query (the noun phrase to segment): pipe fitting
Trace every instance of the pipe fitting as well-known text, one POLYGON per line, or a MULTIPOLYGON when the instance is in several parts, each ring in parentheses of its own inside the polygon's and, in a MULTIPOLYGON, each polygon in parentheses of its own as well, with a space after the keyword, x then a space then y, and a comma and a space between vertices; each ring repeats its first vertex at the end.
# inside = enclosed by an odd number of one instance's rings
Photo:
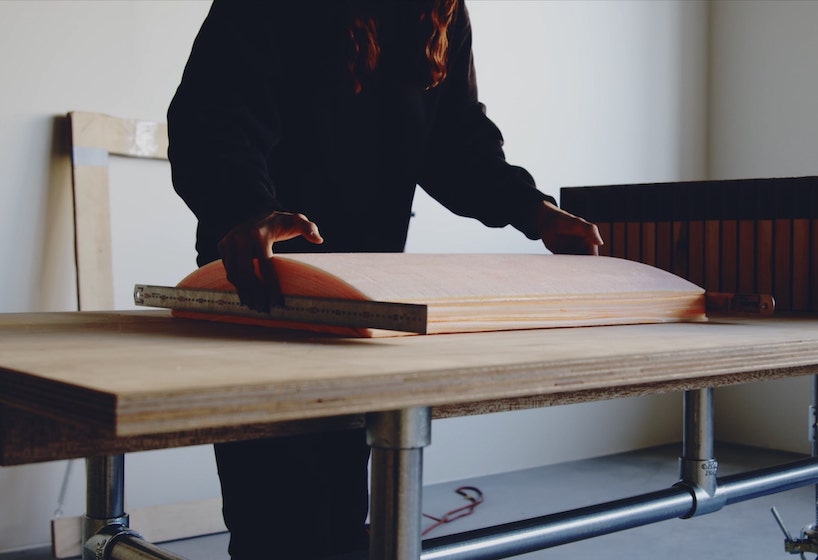
POLYGON ((431 444, 431 412, 429 407, 417 407, 408 409, 370 413, 366 414, 367 441, 372 448, 396 449, 412 449, 425 447, 431 444))
POLYGON ((691 494, 693 501, 691 510, 686 514, 680 517, 680 519, 686 519, 715 512, 721 510, 727 503, 726 495, 714 489, 712 493, 707 489, 693 482, 682 480, 673 485, 674 488, 684 488, 691 494))
POLYGON ((708 495, 712 496, 716 495, 717 487, 718 461, 714 459, 691 459, 679 458, 680 481, 702 488, 708 495))
MULTIPOLYGON (((110 560, 111 556, 111 551, 117 540, 127 536, 141 539, 141 535, 127 527, 127 518, 125 524, 117 523, 110 523, 102 526, 92 534, 86 537, 83 543, 82 552, 82 560, 110 560)), ((85 517, 84 522, 84 528, 91 528, 85 523, 89 519, 85 517)))

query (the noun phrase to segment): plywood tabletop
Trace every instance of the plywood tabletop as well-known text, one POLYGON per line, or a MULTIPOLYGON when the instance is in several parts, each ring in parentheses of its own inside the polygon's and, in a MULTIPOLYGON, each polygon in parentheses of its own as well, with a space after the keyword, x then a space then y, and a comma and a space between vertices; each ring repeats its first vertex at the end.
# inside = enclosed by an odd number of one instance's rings
POLYGON ((568 403, 579 394, 593 394, 597 398, 745 382, 759 379, 818 372, 818 318, 745 320, 725 319, 706 322, 533 330, 377 339, 353 339, 290 333, 254 327, 174 319, 164 311, 0 314, 0 400, 6 405, 86 426, 115 438, 349 415, 414 406, 431 406, 454 411, 471 403, 533 398, 568 403))

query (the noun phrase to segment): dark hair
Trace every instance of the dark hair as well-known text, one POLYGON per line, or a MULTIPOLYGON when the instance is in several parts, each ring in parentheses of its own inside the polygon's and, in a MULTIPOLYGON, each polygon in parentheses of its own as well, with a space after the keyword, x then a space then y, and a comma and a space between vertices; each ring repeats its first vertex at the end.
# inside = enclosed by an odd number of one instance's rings
MULTIPOLYGON (((419 29, 423 33, 424 45, 424 59, 427 63, 427 69, 422 73, 425 89, 432 89, 445 80, 447 73, 448 38, 447 31, 453 19, 458 0, 420 0, 419 29)), ((374 71, 377 66, 380 55, 380 48, 377 35, 377 23, 374 17, 358 14, 353 14, 347 32, 351 47, 347 67, 353 81, 354 93, 360 93, 364 76, 374 71)))

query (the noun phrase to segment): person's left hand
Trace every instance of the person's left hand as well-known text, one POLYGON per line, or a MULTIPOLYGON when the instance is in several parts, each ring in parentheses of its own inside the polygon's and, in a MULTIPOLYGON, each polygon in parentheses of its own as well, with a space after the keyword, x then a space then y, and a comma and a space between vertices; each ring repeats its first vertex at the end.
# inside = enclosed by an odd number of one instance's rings
POLYGON ((569 213, 546 201, 542 201, 536 210, 536 222, 542 240, 547 249, 556 254, 598 255, 598 247, 604 244, 598 229, 595 225, 579 217, 569 213))

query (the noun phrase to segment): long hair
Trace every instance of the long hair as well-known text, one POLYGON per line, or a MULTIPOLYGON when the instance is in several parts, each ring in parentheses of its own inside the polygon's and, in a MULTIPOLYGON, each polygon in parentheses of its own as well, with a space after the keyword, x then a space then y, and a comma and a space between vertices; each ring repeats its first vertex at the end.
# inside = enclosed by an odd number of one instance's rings
MULTIPOLYGON (((416 0, 419 6, 418 29, 421 39, 420 45, 424 51, 421 60, 425 60, 425 69, 420 73, 423 84, 427 90, 435 87, 444 81, 447 75, 448 29, 454 17, 458 0, 416 0)), ((374 17, 360 14, 353 14, 347 32, 350 45, 350 52, 346 66, 353 81, 353 88, 356 95, 362 91, 362 83, 365 76, 372 73, 377 66, 381 52, 377 34, 377 23, 374 17)))

